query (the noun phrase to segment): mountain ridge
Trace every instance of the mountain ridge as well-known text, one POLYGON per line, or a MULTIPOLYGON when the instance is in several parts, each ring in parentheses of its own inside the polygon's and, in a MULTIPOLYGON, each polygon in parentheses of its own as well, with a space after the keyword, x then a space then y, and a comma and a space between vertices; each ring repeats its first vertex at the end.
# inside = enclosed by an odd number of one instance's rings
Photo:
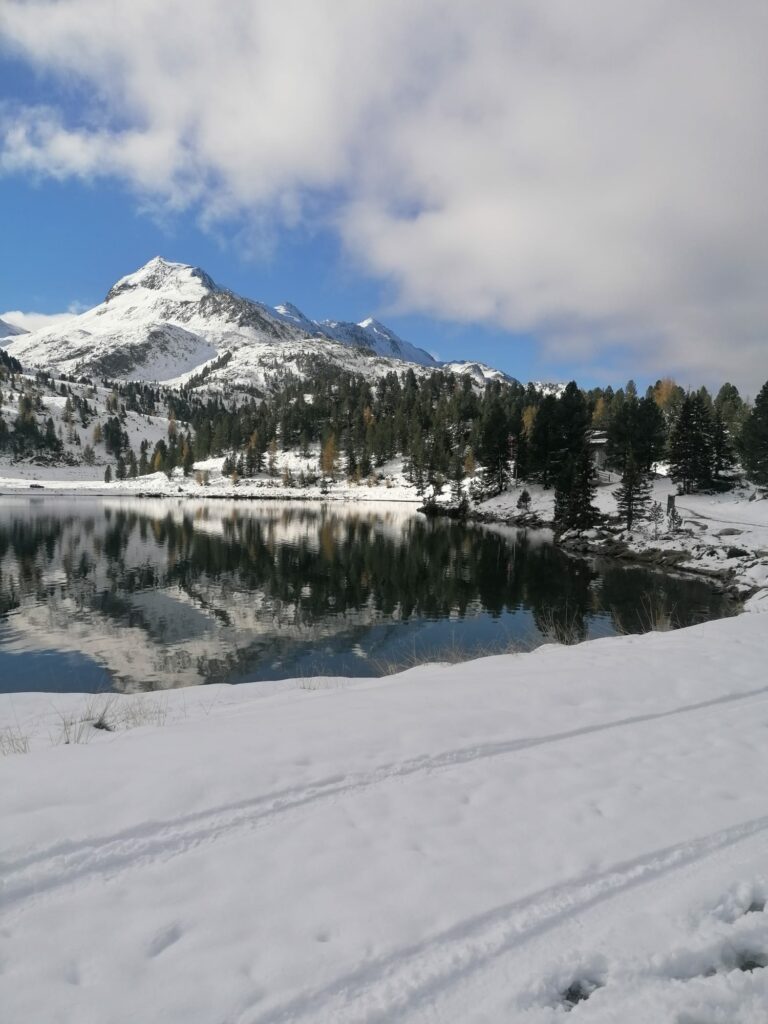
POLYGON ((191 265, 171 262, 158 255, 137 270, 119 279, 108 291, 102 303, 62 323, 7 338, 7 350, 24 364, 55 372, 185 385, 205 368, 205 384, 271 390, 282 371, 304 373, 300 366, 312 357, 330 360, 353 372, 373 372, 376 376, 406 364, 424 371, 450 366, 452 372, 467 373, 479 384, 492 379, 514 381, 510 375, 475 362, 443 364, 372 317, 360 321, 312 320, 289 301, 273 307, 218 285, 206 271, 191 265))

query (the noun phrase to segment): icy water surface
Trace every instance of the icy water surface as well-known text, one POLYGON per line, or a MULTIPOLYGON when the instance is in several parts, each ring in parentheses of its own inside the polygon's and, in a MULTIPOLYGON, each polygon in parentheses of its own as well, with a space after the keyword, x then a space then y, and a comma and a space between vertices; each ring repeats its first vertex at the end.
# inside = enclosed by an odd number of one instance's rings
POLYGON ((665 617, 678 626, 729 614, 727 600, 704 583, 596 560, 573 559, 554 546, 547 532, 426 520, 406 505, 358 505, 174 500, 0 497, 0 691, 135 690, 316 675, 378 675, 429 658, 458 659, 515 646, 530 648, 564 630, 573 640, 643 630, 651 617, 665 617))

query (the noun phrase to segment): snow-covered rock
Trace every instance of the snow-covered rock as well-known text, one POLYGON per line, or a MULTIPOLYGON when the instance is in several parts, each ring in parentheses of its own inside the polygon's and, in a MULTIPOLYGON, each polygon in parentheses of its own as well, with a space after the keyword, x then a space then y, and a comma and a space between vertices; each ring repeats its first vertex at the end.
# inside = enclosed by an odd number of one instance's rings
POLYGON ((476 384, 484 386, 490 382, 509 383, 517 383, 516 379, 502 371, 493 368, 483 363, 475 361, 454 361, 441 364, 442 369, 453 374, 469 376, 476 384))

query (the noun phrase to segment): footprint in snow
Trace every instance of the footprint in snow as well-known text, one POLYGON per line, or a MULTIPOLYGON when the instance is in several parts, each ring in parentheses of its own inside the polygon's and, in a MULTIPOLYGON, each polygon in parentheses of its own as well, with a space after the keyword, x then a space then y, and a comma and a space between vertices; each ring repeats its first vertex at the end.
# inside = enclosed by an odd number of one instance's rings
POLYGON ((148 958, 155 958, 161 954, 167 949, 179 941, 182 936, 183 932, 180 926, 174 923, 167 928, 160 931, 150 942, 147 951, 148 958))

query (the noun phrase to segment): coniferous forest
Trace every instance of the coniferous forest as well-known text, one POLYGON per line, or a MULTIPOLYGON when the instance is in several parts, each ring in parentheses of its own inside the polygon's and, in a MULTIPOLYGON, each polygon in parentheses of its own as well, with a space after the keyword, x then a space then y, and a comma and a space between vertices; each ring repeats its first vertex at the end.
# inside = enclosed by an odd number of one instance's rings
POLYGON ((705 388, 687 392, 671 379, 660 379, 641 396, 632 380, 622 388, 580 389, 575 381, 556 389, 495 381, 480 389, 470 379, 437 370, 424 376, 409 369, 372 381, 322 361, 305 366, 302 377, 286 375, 273 395, 244 391, 233 397, 191 386, 178 391, 140 382, 97 382, 107 396, 101 417, 86 395, 94 393, 93 380, 37 375, 35 390, 14 359, 0 352, 0 379, 17 410, 11 423, 0 417, 0 447, 21 458, 43 451, 54 457, 72 459, 44 413, 43 388, 65 400, 64 420, 93 431, 79 458, 93 465, 93 447, 102 444, 115 466, 108 465, 104 479, 132 477, 180 468, 189 475, 197 461, 223 455, 225 474, 235 479, 264 474, 276 477, 279 452, 317 453, 315 472, 283 473, 282 483, 293 488, 341 478, 362 483, 396 457, 426 504, 451 502, 466 512, 470 501, 503 492, 511 480, 536 482, 555 491, 555 524, 561 529, 588 529, 598 518, 593 502, 599 469, 616 477, 618 510, 629 528, 636 519, 650 515, 648 479, 655 465, 665 464, 680 493, 727 491, 743 480, 768 487, 768 382, 750 404, 734 385, 725 382, 714 396, 705 388), (132 449, 123 425, 128 411, 146 417, 159 414, 168 416, 167 436, 132 449), (72 387, 87 384, 87 392, 72 387))

